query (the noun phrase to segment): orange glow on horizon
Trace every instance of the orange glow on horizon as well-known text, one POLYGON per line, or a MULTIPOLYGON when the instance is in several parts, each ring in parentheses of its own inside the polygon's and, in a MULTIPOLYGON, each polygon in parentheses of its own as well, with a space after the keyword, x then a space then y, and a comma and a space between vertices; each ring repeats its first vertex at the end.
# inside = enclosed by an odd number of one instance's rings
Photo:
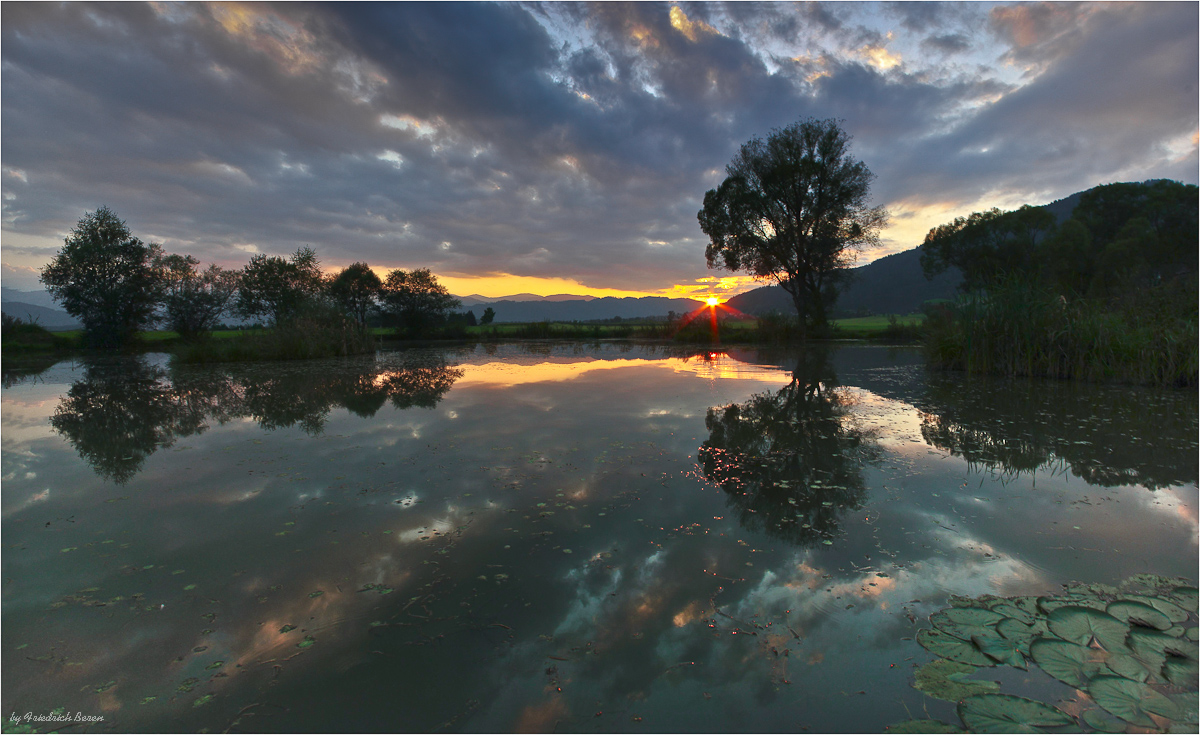
POLYGON ((715 296, 711 296, 704 299, 706 304, 711 307, 715 307, 721 303, 721 299, 715 296))
MULTIPOLYGON (((590 286, 575 279, 556 277, 521 276, 504 273, 496 273, 476 276, 461 274, 446 274, 434 272, 435 278, 452 294, 460 296, 476 295, 487 298, 498 298, 521 294, 533 294, 539 296, 567 295, 625 298, 657 297, 689 299, 705 304, 709 298, 716 298, 719 304, 738 294, 757 288, 768 283, 748 276, 701 277, 690 283, 676 283, 663 288, 639 290, 590 286), (713 296, 714 289, 723 291, 720 296, 713 296)), ((371 266, 376 275, 385 280, 391 267, 371 266)), ((325 266, 326 275, 336 275, 344 266, 325 266)))

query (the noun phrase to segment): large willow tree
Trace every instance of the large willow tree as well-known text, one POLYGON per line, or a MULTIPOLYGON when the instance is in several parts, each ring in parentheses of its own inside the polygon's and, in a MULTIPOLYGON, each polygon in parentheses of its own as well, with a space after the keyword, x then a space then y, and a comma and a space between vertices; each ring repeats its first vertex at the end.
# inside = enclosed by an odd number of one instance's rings
POLYGON ((717 189, 707 191, 698 219, 710 242, 706 250, 708 267, 747 272, 759 278, 775 280, 792 298, 803 330, 824 326, 828 310, 846 281, 858 249, 878 243, 878 234, 888 219, 885 209, 869 206, 869 184, 874 177, 865 164, 849 156, 849 137, 834 120, 806 120, 772 131, 766 140, 755 138, 744 144, 726 169, 727 177, 717 189))

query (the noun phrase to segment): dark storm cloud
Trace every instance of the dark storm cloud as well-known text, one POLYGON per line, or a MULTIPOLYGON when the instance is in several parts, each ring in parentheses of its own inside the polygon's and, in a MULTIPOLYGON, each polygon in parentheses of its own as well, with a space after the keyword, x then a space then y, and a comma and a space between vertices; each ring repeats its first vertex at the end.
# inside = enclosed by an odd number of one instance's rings
POLYGON ((964 35, 959 33, 951 33, 926 37, 920 44, 924 47, 929 48, 942 53, 955 53, 965 51, 970 47, 970 43, 964 35))
MULTIPOLYGON (((900 4, 881 13, 916 33, 909 45, 955 61, 936 68, 884 48, 893 39, 857 5, 695 4, 504 5, 432 3, 241 6, 3 4, 3 177, 5 233, 54 236, 101 203, 113 207, 143 237, 161 239, 168 248, 237 265, 253 251, 286 252, 310 243, 328 263, 367 262, 461 273, 503 272, 579 279, 596 287, 657 288, 704 275, 703 238, 694 218, 701 201, 741 142, 804 117, 840 117, 855 138, 854 151, 877 173, 876 200, 963 201, 996 189, 1064 195, 1122 172, 1162 172, 1163 143, 1196 129, 1196 6, 999 6, 987 14, 971 6, 900 4), (997 62, 1019 65, 1032 81, 1017 89, 1014 76, 979 72, 997 62)), ((1194 181, 1195 154, 1175 166, 1194 181)))

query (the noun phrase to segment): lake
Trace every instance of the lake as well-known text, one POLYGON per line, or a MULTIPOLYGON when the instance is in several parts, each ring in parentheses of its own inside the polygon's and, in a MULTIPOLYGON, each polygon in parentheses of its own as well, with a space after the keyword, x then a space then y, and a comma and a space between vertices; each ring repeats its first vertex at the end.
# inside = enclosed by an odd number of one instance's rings
MULTIPOLYGON (((65 711, 104 717, 91 731, 784 731, 871 732, 913 717, 956 721, 953 706, 913 689, 913 668, 933 659, 914 639, 952 595, 1055 595, 1070 580, 1113 584, 1140 572, 1195 578, 1197 567, 1197 394, 928 373, 917 350, 855 345, 786 350, 688 352, 675 347, 530 343, 385 351, 369 357, 268 365, 174 366, 161 354, 66 361, 24 370, 6 363, 3 394, 3 709, 8 713, 65 711)), ((988 670, 1008 691, 1053 702, 1074 692, 1039 670, 988 670)))

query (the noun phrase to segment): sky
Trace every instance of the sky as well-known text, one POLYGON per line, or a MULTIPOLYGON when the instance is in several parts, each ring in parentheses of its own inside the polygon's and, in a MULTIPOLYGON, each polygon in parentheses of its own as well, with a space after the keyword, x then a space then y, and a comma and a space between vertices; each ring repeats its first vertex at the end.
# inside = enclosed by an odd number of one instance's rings
POLYGON ((286 255, 307 244, 331 270, 364 260, 378 270, 430 268, 454 294, 729 295, 756 286, 746 276, 707 268, 697 212, 742 143, 805 118, 837 119, 852 137, 851 154, 873 171, 872 201, 892 213, 879 249, 859 254, 859 263, 916 247, 931 227, 980 209, 1045 203, 1099 184, 1162 178, 1198 183, 1200 5, 1193 3, 945 3, 323 4, 9 3, 0 4, 0 187, 3 199, 0 253, 4 286, 38 289, 37 276, 83 213, 108 205, 143 240, 234 269, 256 254, 286 255))

